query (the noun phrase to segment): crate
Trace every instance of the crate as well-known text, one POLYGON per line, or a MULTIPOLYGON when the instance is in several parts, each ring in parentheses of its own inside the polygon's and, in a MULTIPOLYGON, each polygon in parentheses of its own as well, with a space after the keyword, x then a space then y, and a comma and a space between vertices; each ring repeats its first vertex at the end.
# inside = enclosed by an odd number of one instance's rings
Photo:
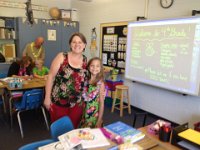
POLYGON ((118 81, 116 81, 106 80, 106 89, 111 91, 115 91, 115 86, 118 85, 123 85, 123 81, 122 80, 118 81))

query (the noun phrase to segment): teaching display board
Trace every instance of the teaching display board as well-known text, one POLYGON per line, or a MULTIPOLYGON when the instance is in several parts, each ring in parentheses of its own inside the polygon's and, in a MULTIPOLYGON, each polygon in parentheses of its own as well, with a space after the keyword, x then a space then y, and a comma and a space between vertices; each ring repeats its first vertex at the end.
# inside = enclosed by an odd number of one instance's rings
POLYGON ((125 77, 134 81, 136 81, 167 89, 185 94, 194 95, 199 95, 200 69, 200 17, 191 17, 189 18, 184 18, 148 21, 148 20, 136 22, 131 22, 128 24, 127 47, 126 54, 125 77))
POLYGON ((119 73, 124 73, 125 67, 126 50, 127 36, 127 26, 128 22, 118 22, 114 23, 105 23, 101 24, 101 32, 100 51, 100 56, 102 60, 104 67, 109 68, 114 68, 119 70, 119 73))

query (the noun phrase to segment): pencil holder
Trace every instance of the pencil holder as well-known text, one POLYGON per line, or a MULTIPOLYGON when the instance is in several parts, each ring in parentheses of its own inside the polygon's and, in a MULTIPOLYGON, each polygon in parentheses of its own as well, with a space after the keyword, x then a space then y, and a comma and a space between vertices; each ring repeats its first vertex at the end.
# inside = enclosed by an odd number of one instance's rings
POLYGON ((160 126, 159 133, 159 138, 160 140, 165 142, 169 142, 171 133, 171 128, 168 126, 162 126, 161 128, 160 126))

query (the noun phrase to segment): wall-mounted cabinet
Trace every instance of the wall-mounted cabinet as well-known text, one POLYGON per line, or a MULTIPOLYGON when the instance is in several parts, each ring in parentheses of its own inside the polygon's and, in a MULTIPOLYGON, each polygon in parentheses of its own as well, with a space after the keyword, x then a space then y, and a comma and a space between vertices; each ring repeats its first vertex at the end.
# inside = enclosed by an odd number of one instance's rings
POLYGON ((16 55, 15 43, 16 35, 15 33, 16 29, 16 22, 15 18, 5 17, 0 17, 0 51, 4 56, 7 62, 11 61, 11 60, 15 59, 16 55))
MULTIPOLYGON (((21 59, 23 51, 26 45, 27 44, 34 41, 36 37, 40 36, 44 37, 45 41, 43 46, 44 46, 46 52, 45 61, 45 65, 50 68, 50 65, 53 59, 58 53, 62 51, 65 52, 70 50, 69 41, 70 36, 75 32, 79 32, 79 23, 74 21, 71 22, 67 21, 56 20, 42 19, 34 19, 34 22, 35 21, 33 25, 31 25, 27 22, 26 18, 19 17, 13 20, 17 21, 15 22, 14 23, 14 28, 16 32, 16 38, 12 39, 0 39, 0 45, 2 45, 1 42, 9 44, 15 44, 16 42, 16 56, 21 59)), ((6 67, 3 63, 1 64, 0 62, 0 72, 5 72, 6 74, 9 66, 6 63, 6 67)), ((11 29, 13 28, 8 28, 11 29)), ((10 36, 13 37, 15 36, 10 36)))
POLYGON ((53 59, 59 52, 64 51, 69 51, 70 49, 68 42, 70 37, 74 32, 78 32, 79 30, 79 23, 74 21, 70 22, 68 21, 57 20, 41 19, 34 19, 35 23, 31 26, 26 20, 26 18, 17 18, 17 47, 18 51, 17 54, 18 56, 22 56, 23 51, 27 43, 34 41, 36 37, 40 36, 44 37, 45 41, 43 47, 44 45, 45 51, 45 65, 50 68, 50 65, 53 59))

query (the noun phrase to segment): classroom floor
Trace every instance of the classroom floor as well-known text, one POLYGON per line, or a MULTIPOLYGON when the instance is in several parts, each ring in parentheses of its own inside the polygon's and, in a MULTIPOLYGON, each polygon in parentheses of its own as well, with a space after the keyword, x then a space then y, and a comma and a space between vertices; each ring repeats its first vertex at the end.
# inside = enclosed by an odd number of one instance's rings
MULTIPOLYGON (((22 123, 24 131, 24 139, 21 138, 20 132, 17 120, 17 117, 14 117, 14 123, 12 131, 7 120, 4 116, 0 116, 0 150, 16 150, 21 146, 25 144, 40 140, 46 139, 51 137, 50 136, 49 132, 46 128, 43 116, 40 111, 38 112, 34 111, 22 114, 21 119, 22 117, 22 123)), ((134 113, 136 112, 140 112, 142 111, 135 108, 132 108, 132 113, 130 116, 127 111, 128 110, 124 110, 124 115, 123 117, 119 117, 119 111, 117 110, 113 113, 110 112, 111 108, 107 106, 105 106, 104 117, 104 125, 106 125, 119 120, 124 122, 132 126, 133 122, 134 113)), ((159 118, 157 117, 152 115, 148 115, 146 122, 146 125, 151 123, 157 120, 159 118)), ((138 128, 142 126, 143 119, 142 116, 138 118, 135 127, 138 128)))

